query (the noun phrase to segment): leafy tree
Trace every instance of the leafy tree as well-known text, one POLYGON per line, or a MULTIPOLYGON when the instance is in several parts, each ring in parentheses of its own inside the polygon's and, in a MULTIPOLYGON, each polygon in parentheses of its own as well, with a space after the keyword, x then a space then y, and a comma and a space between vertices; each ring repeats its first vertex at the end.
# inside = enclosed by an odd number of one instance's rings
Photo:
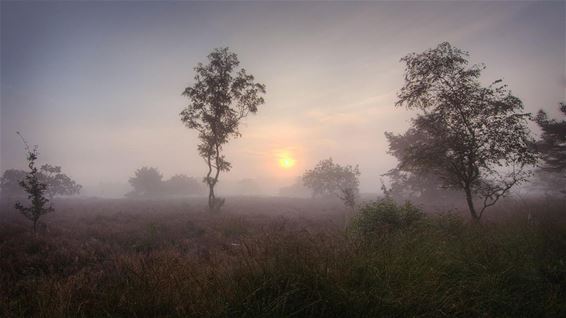
POLYGON ((20 182, 26 178, 27 172, 23 170, 15 169, 7 169, 0 178, 0 183, 1 193, 3 197, 20 197, 25 195, 24 189, 20 186, 20 182))
POLYGON ((68 176, 61 172, 61 166, 54 166, 47 164, 43 164, 40 169, 40 177, 47 186, 46 192, 51 201, 55 195, 72 195, 79 194, 82 187, 80 184, 78 184, 68 176))
MULTIPOLYGON (((445 204, 453 200, 453 192, 445 187, 440 177, 432 173, 423 171, 408 171, 402 170, 397 167, 387 172, 384 176, 388 177, 391 183, 388 192, 392 198, 401 201, 409 199, 413 202, 426 203, 440 203, 445 204)), ((409 133, 399 136, 386 132, 385 135, 389 143, 389 149, 388 153, 394 156, 401 162, 408 147, 420 141, 421 136, 416 132, 413 134, 409 133)))
MULTIPOLYGON (((48 164, 43 164, 39 170, 38 175, 41 181, 47 185, 46 193, 51 201, 56 195, 72 195, 79 194, 82 186, 78 184, 68 176, 61 172, 61 166, 52 166, 48 164)), ((16 169, 10 169, 5 171, 3 175, 0 179, 0 184, 3 195, 14 197, 26 195, 25 194, 24 190, 20 187, 19 182, 25 179, 26 173, 25 171, 16 169)))
POLYGON ((390 179, 390 187, 387 189, 388 195, 397 201, 402 201, 409 200, 417 203, 436 204, 445 206, 454 202, 454 191, 448 189, 444 186, 442 181, 438 176, 428 173, 420 173, 418 174, 401 170, 395 167, 383 175, 390 179))
POLYGON ((464 191, 469 211, 474 220, 479 221, 486 208, 493 205, 515 185, 525 181, 529 175, 528 166, 537 163, 537 155, 529 146, 533 141, 527 126, 530 115, 522 112, 523 105, 520 99, 516 97, 498 80, 486 87, 481 85, 479 78, 484 65, 468 65, 468 53, 452 46, 446 42, 422 53, 411 53, 400 60, 405 63, 405 83, 398 95, 397 106, 405 106, 410 109, 419 109, 423 112, 412 120, 412 126, 403 136, 388 135, 389 142, 393 143, 405 138, 414 140, 409 146, 392 149, 393 154, 400 159, 398 169, 418 174, 429 173, 441 178, 443 186, 464 191), (476 209, 477 199, 481 202, 480 209, 476 209))
POLYGON ((38 148, 36 145, 32 150, 22 136, 23 142, 24 142, 27 155, 28 166, 30 170, 19 184, 25 191, 28 194, 28 198, 31 204, 30 206, 24 206, 21 202, 16 202, 15 207, 18 210, 27 218, 33 222, 33 230, 35 234, 37 230, 37 224, 41 216, 54 210, 50 204, 49 206, 49 200, 44 196, 48 185, 41 181, 40 173, 35 165, 35 163, 38 158, 38 148))
POLYGON ((160 195, 162 190, 162 179, 163 177, 157 168, 151 167, 142 167, 136 171, 134 176, 129 179, 129 182, 134 189, 134 190, 126 195, 127 196, 136 197, 141 196, 152 197, 160 195))
MULTIPOLYGON (((546 171, 553 172, 562 173, 566 172, 566 120, 558 121, 554 119, 549 119, 546 111, 540 110, 535 118, 536 122, 542 130, 541 140, 537 143, 538 149, 542 154, 542 159, 544 164, 541 168, 546 171)), ((560 103, 560 110, 566 117, 566 103, 560 103)))
POLYGON ((326 196, 335 195, 341 199, 345 205, 353 209, 355 205, 356 198, 359 194, 359 179, 360 173, 357 165, 354 167, 350 165, 342 166, 333 162, 332 157, 321 161, 311 170, 307 170, 302 177, 304 186, 311 189, 313 197, 318 196, 326 196))
POLYGON ((169 195, 177 195, 198 194, 202 194, 204 190, 201 183, 200 183, 194 178, 183 174, 179 174, 173 176, 169 179, 163 182, 163 193, 169 195))
POLYGON ((259 105, 264 104, 264 99, 260 96, 265 93, 265 85, 256 83, 253 76, 246 73, 245 68, 238 69, 239 61, 235 53, 230 52, 228 48, 218 48, 208 55, 209 64, 204 65, 200 62, 195 68, 194 84, 186 88, 183 93, 189 100, 189 104, 180 114, 182 122, 190 129, 194 129, 198 132, 200 141, 198 147, 199 153, 208 166, 208 171, 204 179, 209 188, 208 206, 210 211, 219 211, 225 200, 215 198, 214 187, 218 183, 220 172, 230 170, 231 166, 222 153, 223 147, 232 138, 240 137, 239 127, 241 120, 251 113, 256 113, 259 105))
MULTIPOLYGON (((537 143, 537 149, 541 154, 543 164, 537 172, 538 177, 550 188, 555 190, 558 189, 561 193, 566 193, 566 120, 558 121, 554 119, 549 119, 546 111, 540 110, 535 118, 535 122, 538 124, 542 131, 541 139, 537 143)), ((566 103, 560 103, 560 110, 566 117, 566 103)))

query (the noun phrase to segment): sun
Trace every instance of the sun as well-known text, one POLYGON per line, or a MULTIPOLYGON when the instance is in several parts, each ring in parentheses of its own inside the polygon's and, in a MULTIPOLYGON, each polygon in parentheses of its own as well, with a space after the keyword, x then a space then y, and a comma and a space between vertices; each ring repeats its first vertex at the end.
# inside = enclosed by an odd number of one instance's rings
POLYGON ((295 159, 292 158, 288 156, 286 156, 279 159, 279 164, 282 168, 287 169, 288 169, 292 168, 295 164, 295 159))

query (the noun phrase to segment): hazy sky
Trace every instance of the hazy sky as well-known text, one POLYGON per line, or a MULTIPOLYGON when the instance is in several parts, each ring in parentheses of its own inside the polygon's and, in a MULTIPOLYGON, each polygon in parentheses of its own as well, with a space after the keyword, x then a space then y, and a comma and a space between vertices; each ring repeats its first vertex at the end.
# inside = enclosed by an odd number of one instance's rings
POLYGON ((385 2, 343 3, 245 2, 241 3, 165 2, 9 2, 1 1, 1 53, 0 170, 25 167, 25 152, 15 131, 21 131, 30 143, 40 145, 41 161, 63 166, 65 172, 87 187, 103 182, 126 182, 137 167, 156 165, 166 177, 179 173, 202 177, 206 165, 198 155, 196 133, 184 127, 178 115, 188 101, 180 93, 193 82, 193 67, 215 47, 228 46, 238 54, 242 66, 267 86, 266 102, 256 115, 246 120, 242 137, 226 146, 226 154, 234 169, 222 179, 235 181, 249 176, 265 183, 268 192, 285 185, 321 159, 332 157, 340 164, 360 164, 362 191, 377 191, 380 175, 395 166, 396 161, 386 153, 385 131, 404 132, 412 113, 394 107, 397 92, 402 85, 403 66, 398 60, 407 53, 423 51, 445 41, 470 52, 472 62, 484 62, 487 66, 483 79, 487 83, 502 77, 531 113, 543 108, 555 114, 559 102, 565 100, 565 2, 385 2), (297 161, 289 170, 278 166, 278 156, 285 151, 297 161))

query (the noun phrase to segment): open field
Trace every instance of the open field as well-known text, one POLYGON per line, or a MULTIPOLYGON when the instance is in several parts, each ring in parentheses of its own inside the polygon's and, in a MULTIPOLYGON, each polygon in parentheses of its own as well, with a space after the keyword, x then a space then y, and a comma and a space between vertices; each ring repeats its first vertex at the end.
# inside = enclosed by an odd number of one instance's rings
POLYGON ((229 197, 225 209, 220 215, 208 215, 203 199, 183 199, 163 201, 89 199, 56 201, 57 212, 45 216, 40 235, 33 236, 28 222, 4 202, 0 222, 0 317, 365 317, 403 317, 412 316, 435 317, 563 317, 566 313, 566 222, 564 202, 554 201, 507 202, 489 213, 504 215, 495 222, 488 221, 481 225, 469 224, 463 217, 452 215, 430 215, 412 224, 378 223, 374 232, 362 236, 351 227, 345 231, 343 224, 343 208, 339 203, 306 199, 229 197))

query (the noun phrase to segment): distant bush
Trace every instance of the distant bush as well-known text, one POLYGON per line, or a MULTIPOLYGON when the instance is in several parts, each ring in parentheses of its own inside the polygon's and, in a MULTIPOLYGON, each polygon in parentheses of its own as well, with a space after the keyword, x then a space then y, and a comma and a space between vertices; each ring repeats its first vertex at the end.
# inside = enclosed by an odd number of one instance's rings
POLYGON ((192 195, 199 195, 205 193, 205 188, 195 178, 182 174, 173 175, 169 180, 163 180, 163 176, 156 167, 143 167, 135 171, 135 175, 129 179, 129 183, 133 188, 133 190, 125 195, 126 197, 137 198, 143 197, 148 198, 153 198, 169 196, 192 195))
POLYGON ((129 183, 130 183, 134 190, 126 195, 126 197, 151 197, 160 195, 162 191, 163 177, 157 168, 151 167, 143 167, 135 171, 135 175, 129 179, 129 183))
POLYGON ((163 181, 162 190, 162 194, 170 196, 187 195, 200 195, 204 194, 206 190, 202 183, 195 178, 182 174, 178 174, 171 177, 170 179, 163 181))
POLYGON ((351 230, 362 237, 370 236, 375 233, 409 227, 415 225, 424 218, 424 213, 418 208, 408 201, 402 205, 398 204, 390 198, 386 198, 381 200, 370 203, 360 208, 359 213, 354 219, 351 225, 351 230))

